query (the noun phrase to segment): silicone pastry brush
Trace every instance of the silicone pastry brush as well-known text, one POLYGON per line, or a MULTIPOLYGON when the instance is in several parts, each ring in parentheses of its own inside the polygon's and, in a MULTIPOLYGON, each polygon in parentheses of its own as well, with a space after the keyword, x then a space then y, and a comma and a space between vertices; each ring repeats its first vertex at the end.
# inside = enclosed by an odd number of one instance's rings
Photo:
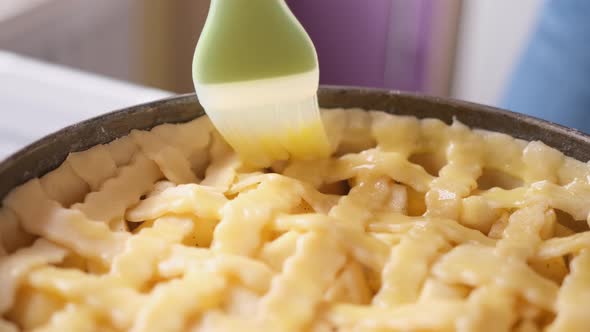
POLYGON ((193 79, 197 95, 206 112, 218 130, 246 162, 258 166, 267 166, 273 161, 291 158, 300 159, 311 159, 329 155, 329 143, 322 124, 317 99, 317 91, 319 84, 319 72, 316 52, 312 41, 283 0, 212 0, 208 16, 196 48, 193 63, 193 79))

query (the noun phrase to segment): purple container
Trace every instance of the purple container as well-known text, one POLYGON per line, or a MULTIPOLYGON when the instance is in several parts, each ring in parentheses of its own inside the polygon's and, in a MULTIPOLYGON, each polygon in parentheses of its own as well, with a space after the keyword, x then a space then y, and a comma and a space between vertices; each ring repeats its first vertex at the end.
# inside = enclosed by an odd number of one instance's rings
POLYGON ((329 84, 375 87, 417 91, 421 91, 424 85, 425 55, 429 41, 429 17, 432 9, 431 0, 415 0, 411 1, 397 0, 289 0, 289 5, 309 34, 317 49, 320 65, 320 83, 329 84))

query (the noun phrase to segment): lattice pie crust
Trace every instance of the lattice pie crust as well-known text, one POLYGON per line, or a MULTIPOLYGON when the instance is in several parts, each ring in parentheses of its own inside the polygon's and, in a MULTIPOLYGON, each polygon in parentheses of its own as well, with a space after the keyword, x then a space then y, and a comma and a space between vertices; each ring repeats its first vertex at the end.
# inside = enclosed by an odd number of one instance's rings
POLYGON ((333 146, 333 156, 326 160, 277 162, 269 170, 245 167, 204 117, 185 124, 159 126, 150 131, 133 131, 129 136, 70 155, 60 167, 13 190, 4 200, 0 216, 0 331, 512 331, 590 331, 590 233, 587 225, 590 209, 590 167, 538 142, 528 143, 503 134, 470 129, 456 121, 450 127, 440 121, 353 110, 329 110, 322 114, 333 146))

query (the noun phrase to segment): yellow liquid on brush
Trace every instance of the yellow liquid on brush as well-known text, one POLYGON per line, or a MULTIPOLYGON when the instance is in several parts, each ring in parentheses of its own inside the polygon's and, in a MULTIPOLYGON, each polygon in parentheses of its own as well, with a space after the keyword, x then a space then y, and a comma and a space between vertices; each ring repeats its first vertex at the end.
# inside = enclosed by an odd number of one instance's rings
POLYGON ((260 133, 258 137, 251 139, 261 143, 253 146, 250 141, 245 141, 229 136, 225 137, 228 142, 235 150, 239 152, 241 157, 246 163, 257 166, 269 166, 272 162, 280 160, 292 159, 309 160, 324 158, 330 156, 331 148, 321 120, 314 122, 302 127, 295 129, 277 130, 272 132, 260 133))

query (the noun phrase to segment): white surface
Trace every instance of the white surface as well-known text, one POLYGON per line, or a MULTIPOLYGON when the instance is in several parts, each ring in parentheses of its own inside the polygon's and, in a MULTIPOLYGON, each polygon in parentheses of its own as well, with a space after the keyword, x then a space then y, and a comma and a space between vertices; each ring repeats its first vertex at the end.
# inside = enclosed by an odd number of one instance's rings
POLYGON ((31 59, 0 51, 0 160, 20 148, 48 134, 74 123, 111 111, 132 105, 163 98, 172 94, 168 92, 130 84, 62 67, 39 62, 31 59))
POLYGON ((529 35, 536 22, 537 15, 544 0, 469 0, 463 2, 463 9, 453 87, 453 97, 487 104, 496 105, 501 97, 516 61, 526 44, 529 35))

